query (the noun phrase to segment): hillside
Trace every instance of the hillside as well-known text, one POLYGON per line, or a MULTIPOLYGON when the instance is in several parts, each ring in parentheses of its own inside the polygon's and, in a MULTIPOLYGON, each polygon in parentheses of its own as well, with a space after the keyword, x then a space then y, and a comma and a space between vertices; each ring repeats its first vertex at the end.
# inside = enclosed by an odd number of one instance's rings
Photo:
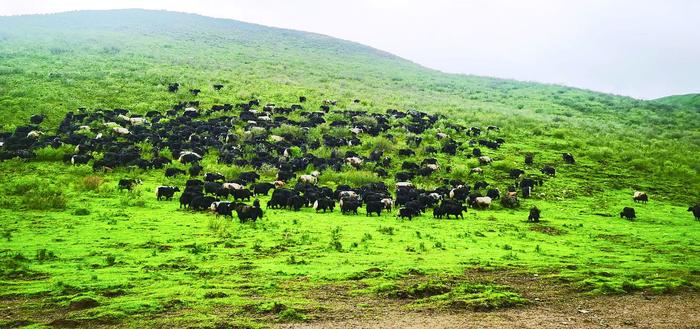
POLYGON ((680 107, 688 108, 697 110, 700 109, 700 94, 688 94, 684 95, 677 95, 669 96, 661 98, 654 100, 656 102, 673 106, 680 107))
MULTIPOLYGON (((608 321, 611 326, 662 320, 669 303, 678 313, 696 314, 700 274, 700 229, 687 208, 700 202, 699 113, 687 96, 645 101, 562 86, 442 73, 376 49, 321 35, 167 11, 113 10, 0 18, 0 234, 0 326, 249 328, 303 325, 334 327, 333 322, 383 320, 387 314, 428 318, 433 315, 475 317, 499 328, 497 316, 480 316, 485 311, 510 319, 541 313, 557 325, 565 318, 583 327, 608 321), (621 304, 644 313, 641 318, 594 306, 621 304), (317 207, 321 200, 338 206, 330 213, 317 207), (260 183, 273 191, 251 196, 260 183), (650 199, 632 199, 634 191, 645 191, 650 199), (177 194, 160 198, 160 186, 177 194), (637 209, 634 217, 622 207, 637 209)), ((700 319, 690 316, 683 325, 698 327, 700 319)))
POLYGON ((495 124, 506 127, 519 139, 527 139, 537 147, 578 150, 600 163, 609 164, 633 177, 653 175, 653 183, 630 180, 620 187, 656 190, 661 194, 675 194, 680 186, 690 184, 694 191, 700 186, 698 163, 686 155, 699 150, 700 132, 693 125, 699 114, 688 109, 660 107, 648 102, 565 87, 460 75, 450 75, 427 69, 375 49, 323 36, 189 14, 136 10, 118 10, 0 18, 0 89, 0 113, 6 130, 25 121, 33 113, 47 113, 49 123, 58 124, 64 112, 78 108, 127 108, 136 112, 168 108, 187 96, 162 93, 169 82, 177 81, 191 87, 223 83, 228 87, 220 95, 203 94, 197 98, 205 105, 259 97, 274 102, 289 103, 302 93, 313 99, 336 98, 342 100, 361 98, 363 108, 380 112, 390 108, 414 108, 460 117, 470 124, 495 124))

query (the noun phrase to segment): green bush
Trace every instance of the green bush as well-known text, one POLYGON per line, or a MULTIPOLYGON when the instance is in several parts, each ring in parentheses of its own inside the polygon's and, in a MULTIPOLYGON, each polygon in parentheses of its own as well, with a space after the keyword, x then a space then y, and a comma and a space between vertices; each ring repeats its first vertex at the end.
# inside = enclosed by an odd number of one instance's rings
POLYGON ((94 175, 90 175, 83 178, 82 182, 82 186, 83 190, 88 191, 95 191, 99 190, 100 186, 104 183, 104 179, 102 177, 94 175))
POLYGON ((20 203, 23 208, 33 210, 62 210, 66 208, 67 203, 67 199, 62 189, 45 181, 36 181, 35 179, 34 184, 28 183, 22 183, 15 186, 15 193, 21 194, 20 203))
POLYGON ((324 185, 331 183, 337 186, 337 185, 346 184, 352 186, 359 186, 379 181, 379 180, 373 172, 362 170, 354 170, 342 172, 336 172, 328 170, 323 172, 319 178, 319 184, 324 185))
POLYGON ((271 134, 281 136, 287 139, 305 139, 306 136, 304 131, 301 127, 297 126, 290 125, 284 124, 279 127, 271 129, 271 134))
POLYGON ((80 216, 86 216, 91 214, 90 210, 85 208, 78 208, 72 212, 73 215, 80 216))
POLYGON ((35 150, 36 156, 35 161, 62 161, 65 154, 72 154, 72 148, 68 146, 62 146, 56 149, 50 147, 46 147, 39 149, 35 150))
POLYGON ((46 261, 53 260, 57 258, 54 253, 54 252, 43 248, 38 250, 37 249, 36 260, 40 262, 46 261))

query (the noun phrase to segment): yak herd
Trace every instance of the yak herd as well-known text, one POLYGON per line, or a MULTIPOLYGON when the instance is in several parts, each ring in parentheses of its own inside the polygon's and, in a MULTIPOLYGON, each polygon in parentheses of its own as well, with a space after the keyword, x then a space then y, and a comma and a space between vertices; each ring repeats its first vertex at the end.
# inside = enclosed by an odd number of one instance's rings
MULTIPOLYGON (((180 208, 211 212, 232 218, 234 211, 241 222, 257 220, 264 215, 258 196, 270 196, 264 208, 298 210, 309 206, 318 213, 333 212, 337 206, 342 214, 356 214, 363 206, 367 216, 396 212, 399 218, 411 219, 432 209, 433 218, 462 218, 467 208, 488 209, 498 199, 503 207, 517 208, 521 198, 527 198, 550 177, 557 175, 553 165, 542 166, 538 174, 528 173, 524 168, 511 168, 503 191, 482 179, 484 173, 495 160, 489 153, 500 148, 506 141, 498 136, 499 126, 471 127, 448 121, 441 115, 412 110, 404 111, 393 109, 380 113, 336 108, 336 100, 323 100, 317 110, 304 109, 308 98, 301 96, 296 104, 285 106, 263 104, 256 99, 236 104, 215 105, 203 110, 198 101, 181 102, 164 112, 154 110, 141 115, 122 109, 88 111, 83 108, 67 113, 54 133, 42 128, 45 115, 32 115, 28 125, 19 126, 12 132, 0 133, 0 161, 13 158, 32 159, 39 148, 71 145, 73 151, 63 157, 65 163, 75 165, 91 165, 95 171, 110 171, 118 167, 136 167, 146 170, 162 170, 166 177, 189 176, 184 186, 158 186, 155 191, 157 200, 172 200, 178 192, 180 208), (359 186, 339 185, 333 189, 318 183, 323 171, 349 171, 358 169, 372 172, 374 182, 359 186), (471 183, 452 177, 451 163, 440 163, 437 158, 438 153, 444 158, 463 157, 477 159, 479 166, 470 169, 471 183), (256 168, 231 177, 205 170, 203 158, 210 153, 215 154, 218 163, 232 166, 256 168), (403 138, 407 146, 396 150, 376 147, 364 155, 352 150, 366 142, 364 136, 381 136, 397 146, 403 138), (417 188, 412 182, 418 177, 429 178, 440 186, 433 189, 417 188), (274 168, 277 177, 263 182, 258 171, 263 167, 274 168), (331 154, 323 157, 312 153, 324 146, 331 154), (391 173, 396 183, 390 188, 384 181, 391 173), (275 128, 294 126, 302 133, 275 128), (431 144, 423 143, 427 139, 437 141, 431 144)), ((119 181, 118 189, 131 190, 142 181, 124 178, 119 181)), ((542 212, 536 207, 531 207, 527 221, 538 222, 542 212)), ((621 218, 635 219, 634 208, 625 207, 620 214, 621 218)), ((561 158, 565 165, 575 165, 574 155, 565 152, 561 158)), ((528 152, 524 157, 524 166, 535 166, 534 154, 528 152)), ((645 203, 649 200, 645 193, 635 192, 632 200, 645 203)), ((700 204, 688 209, 700 220, 700 204)), ((180 85, 176 83, 168 85, 168 92, 178 93, 180 85)), ((201 89, 189 89, 192 97, 201 93, 201 89)), ((212 89, 219 92, 224 86, 216 83, 212 89)))

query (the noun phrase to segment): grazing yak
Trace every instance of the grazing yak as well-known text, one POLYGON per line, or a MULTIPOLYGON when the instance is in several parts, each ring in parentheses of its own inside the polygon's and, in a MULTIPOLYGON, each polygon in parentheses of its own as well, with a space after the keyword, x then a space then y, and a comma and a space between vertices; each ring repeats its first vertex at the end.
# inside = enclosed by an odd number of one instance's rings
POLYGON ((541 173, 551 176, 555 176, 556 172, 555 168, 551 166, 546 166, 541 169, 541 173))
POLYGON ((352 213, 356 215, 358 214, 357 209, 361 206, 361 202, 358 201, 353 199, 341 199, 340 205, 342 214, 352 213))
POLYGON ((530 153, 529 153, 525 155, 525 159, 524 161, 526 165, 532 165, 534 161, 534 155, 530 153))
POLYGON ((477 190, 483 189, 488 187, 490 184, 484 181, 476 181, 474 185, 474 189, 477 190))
POLYGON ((511 169, 509 173, 509 177, 513 179, 517 179, 521 176, 525 174, 525 171, 521 169, 517 169, 517 168, 515 169, 511 169))
POLYGON ((620 218, 625 218, 629 220, 632 220, 636 218, 635 209, 630 207, 624 207, 622 211, 621 213, 620 211, 620 218))
POLYGON ((400 209, 399 207, 398 217, 402 219, 407 218, 412 221, 412 218, 417 216, 420 215, 420 211, 410 207, 401 207, 400 209))
POLYGON ((570 164, 575 164, 575 160, 572 154, 570 153, 564 153, 563 152, 562 157, 565 163, 570 164))
POLYGON ((493 199, 500 199, 500 190, 497 188, 493 189, 489 189, 486 194, 489 197, 493 199))
POLYGON ((87 164, 93 157, 90 155, 73 155, 70 157, 70 161, 72 165, 76 165, 87 164))
POLYGON ((164 198, 166 200, 172 200, 173 196, 174 196, 175 192, 180 192, 180 189, 176 186, 159 186, 156 188, 156 192, 157 200, 160 201, 164 198))
POLYGON ((294 195, 287 200, 287 205, 286 203, 285 209, 287 208, 294 211, 299 211, 304 205, 306 203, 304 198, 298 195, 294 195))
POLYGON ((247 172, 243 172, 239 174, 238 179, 244 182, 244 184, 247 183, 255 183, 259 178, 260 180, 260 176, 258 173, 251 171, 247 172))
POLYGON ((197 153, 189 151, 185 151, 181 152, 178 158, 178 162, 179 161, 183 164, 187 164, 197 162, 201 160, 202 156, 197 153))
POLYGON ((219 173, 205 173, 204 177, 204 181, 210 182, 219 181, 223 181, 225 180, 225 176, 223 174, 219 173))
POLYGON ((468 210, 460 202, 452 200, 446 200, 443 200, 441 204, 433 209, 433 217, 436 218, 441 219, 445 217, 450 220, 450 216, 455 216, 455 218, 460 218, 464 219, 463 212, 468 210))
POLYGON ((689 207, 687 211, 692 212, 696 220, 700 220, 700 204, 696 205, 689 207))
POLYGON ((240 190, 245 188, 245 186, 241 184, 233 182, 230 182, 226 183, 222 183, 220 186, 226 189, 231 190, 240 190))
POLYGON ((272 194, 270 199, 267 203, 266 208, 282 208, 286 207, 290 198, 298 195, 298 192, 296 191, 284 188, 275 189, 272 194))
POLYGON ((381 201, 368 201, 366 204, 366 216, 370 216, 374 213, 375 213, 379 216, 381 216, 381 213, 385 206, 381 201))
POLYGON ((314 173, 306 175, 301 175, 298 180, 299 184, 300 183, 315 185, 318 183, 318 174, 314 173))
POLYGON ((515 208, 519 207, 520 203, 517 197, 517 194, 513 192, 509 192, 506 196, 501 199, 501 203, 503 207, 508 208, 515 208))
POLYGON ((130 134, 130 132, 127 128, 121 127, 113 127, 112 129, 115 134, 125 136, 130 134))
POLYGON ((184 170, 176 168, 167 168, 165 171, 165 177, 175 177, 179 175, 185 175, 186 173, 184 170))
POLYGON ((323 211, 324 213, 328 210, 333 213, 335 206, 335 202, 333 199, 326 197, 323 198, 317 199, 314 203, 312 208, 318 213, 319 211, 323 211))
POLYGON ((219 201, 211 204, 210 209, 215 212, 217 217, 220 216, 226 217, 233 218, 232 212, 240 204, 236 203, 233 203, 229 201, 219 201))
POLYGON ((275 185, 271 183, 260 183, 253 185, 253 195, 263 195, 267 196, 269 193, 269 191, 275 188, 275 185))
POLYGON ((43 114, 35 114, 30 117, 30 122, 33 124, 38 125, 42 123, 47 116, 43 114))
POLYGON ((203 171, 203 167, 201 165, 197 164, 190 166, 190 169, 189 167, 188 172, 191 177, 198 176, 199 176, 202 171, 203 171))
POLYGON ((634 202, 639 202, 646 203, 648 202, 648 198, 647 194, 643 192, 635 191, 633 195, 633 198, 634 202))
POLYGON ((345 159, 345 163, 355 168, 359 168, 362 166, 363 160, 360 158, 355 156, 353 157, 349 157, 345 159))
POLYGON ((252 206, 243 205, 236 207, 236 211, 239 218, 240 223, 244 223, 250 221, 254 222, 258 219, 263 218, 263 210, 258 206, 252 206))
POLYGON ((394 202, 391 198, 384 198, 379 201, 383 204, 385 210, 386 210, 391 213, 394 202))
POLYGON ((480 165, 487 165, 493 162, 493 159, 487 156, 481 156, 477 158, 479 159, 478 160, 480 165))
POLYGON ((489 197, 476 197, 472 205, 474 208, 483 209, 489 209, 493 200, 489 197))
POLYGON ((252 194, 250 190, 244 189, 236 189, 232 191, 230 191, 230 193, 234 198, 235 201, 241 200, 245 200, 250 201, 252 194))
POLYGON ((470 169, 470 175, 472 174, 476 174, 483 175, 483 169, 479 167, 475 167, 470 169))
POLYGON ((120 179, 118 183, 118 189, 121 190, 127 189, 126 190, 130 191, 137 185, 142 183, 143 182, 139 179, 120 179))
POLYGON ((529 223, 530 222, 538 222, 540 221, 540 217, 541 211, 535 206, 533 206, 530 210, 528 218, 529 223))

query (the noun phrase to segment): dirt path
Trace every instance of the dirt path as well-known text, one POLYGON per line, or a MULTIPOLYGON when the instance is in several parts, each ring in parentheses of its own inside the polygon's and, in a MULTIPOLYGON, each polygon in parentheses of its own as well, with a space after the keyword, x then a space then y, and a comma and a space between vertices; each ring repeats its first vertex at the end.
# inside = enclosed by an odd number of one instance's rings
POLYGON ((281 325, 281 328, 426 328, 434 329, 443 328, 603 328, 645 328, 696 329, 700 328, 700 293, 686 293, 677 295, 649 296, 640 295, 612 296, 589 298, 574 298, 554 303, 536 303, 529 306, 491 312, 471 312, 447 313, 395 311, 388 309, 381 309, 376 312, 362 314, 360 309, 335 319, 305 323, 281 325))

